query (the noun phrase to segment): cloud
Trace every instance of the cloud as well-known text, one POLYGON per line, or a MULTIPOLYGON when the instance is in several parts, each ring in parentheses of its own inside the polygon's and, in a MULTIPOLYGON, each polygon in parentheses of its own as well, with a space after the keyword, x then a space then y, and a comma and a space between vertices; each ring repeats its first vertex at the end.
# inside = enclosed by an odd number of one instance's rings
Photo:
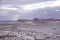
POLYGON ((7 4, 16 5, 20 5, 29 4, 42 2, 51 1, 55 1, 53 0, 1 0, 1 4, 7 4))
POLYGON ((59 18, 60 16, 59 12, 52 11, 58 9, 54 7, 58 7, 59 11, 60 9, 59 10, 60 7, 57 6, 60 6, 60 0, 2 0, 0 3, 1 3, 0 8, 1 9, 0 12, 0 20, 16 20, 20 18, 23 19, 21 18, 26 19, 30 19, 35 17, 42 18, 52 18, 50 17, 55 18, 59 18), (45 12, 48 11, 48 13, 46 14, 43 13, 45 12), (59 14, 56 14, 57 13, 59 14), (54 16, 53 17, 53 15, 54 15, 54 16))
POLYGON ((38 3, 30 4, 19 6, 25 11, 30 11, 35 10, 41 8, 51 7, 55 7, 60 6, 60 0, 55 0, 57 1, 51 1, 38 3))

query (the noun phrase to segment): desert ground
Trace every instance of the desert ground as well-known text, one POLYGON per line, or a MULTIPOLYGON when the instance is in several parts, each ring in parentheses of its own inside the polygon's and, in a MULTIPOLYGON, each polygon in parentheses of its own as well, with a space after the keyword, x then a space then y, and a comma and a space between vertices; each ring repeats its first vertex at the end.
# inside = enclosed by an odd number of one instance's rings
POLYGON ((38 24, 40 23, 36 24, 31 23, 33 24, 26 24, 22 23, 24 24, 18 23, 0 23, 0 40, 60 40, 60 22, 55 22, 57 23, 42 23, 38 24))

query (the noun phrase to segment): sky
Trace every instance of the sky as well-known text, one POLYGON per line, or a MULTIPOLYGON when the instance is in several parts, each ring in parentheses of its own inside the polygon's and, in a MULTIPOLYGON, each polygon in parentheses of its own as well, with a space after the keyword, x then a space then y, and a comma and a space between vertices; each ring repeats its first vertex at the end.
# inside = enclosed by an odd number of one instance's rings
POLYGON ((60 19, 60 0, 0 0, 0 20, 11 20, 24 19, 29 19, 38 18, 42 18, 47 19, 48 18, 52 18, 56 19, 56 18, 60 19))

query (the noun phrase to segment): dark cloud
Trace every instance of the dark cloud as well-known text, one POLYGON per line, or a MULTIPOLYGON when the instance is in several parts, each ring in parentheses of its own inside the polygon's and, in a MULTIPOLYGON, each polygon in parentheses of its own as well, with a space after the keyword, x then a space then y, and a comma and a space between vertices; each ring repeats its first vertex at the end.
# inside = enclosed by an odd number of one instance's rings
POLYGON ((60 7, 53 7, 55 8, 51 8, 39 9, 33 11, 33 12, 26 15, 24 15, 28 18, 35 18, 33 17, 42 18, 60 18, 60 7), (43 12, 48 12, 46 14, 43 12), (57 10, 59 11, 56 11, 57 10), (28 15, 28 16, 27 17, 27 15, 28 15))

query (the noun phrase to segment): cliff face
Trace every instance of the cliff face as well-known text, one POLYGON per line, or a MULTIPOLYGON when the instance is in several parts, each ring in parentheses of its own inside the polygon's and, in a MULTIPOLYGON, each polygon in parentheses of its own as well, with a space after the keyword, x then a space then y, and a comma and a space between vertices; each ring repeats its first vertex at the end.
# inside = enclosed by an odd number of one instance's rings
POLYGON ((26 24, 35 25, 39 25, 44 24, 42 25, 46 24, 50 24, 55 23, 53 24, 58 23, 60 22, 60 19, 41 19, 33 18, 35 19, 31 20, 19 19, 17 21, 18 24, 26 24))

